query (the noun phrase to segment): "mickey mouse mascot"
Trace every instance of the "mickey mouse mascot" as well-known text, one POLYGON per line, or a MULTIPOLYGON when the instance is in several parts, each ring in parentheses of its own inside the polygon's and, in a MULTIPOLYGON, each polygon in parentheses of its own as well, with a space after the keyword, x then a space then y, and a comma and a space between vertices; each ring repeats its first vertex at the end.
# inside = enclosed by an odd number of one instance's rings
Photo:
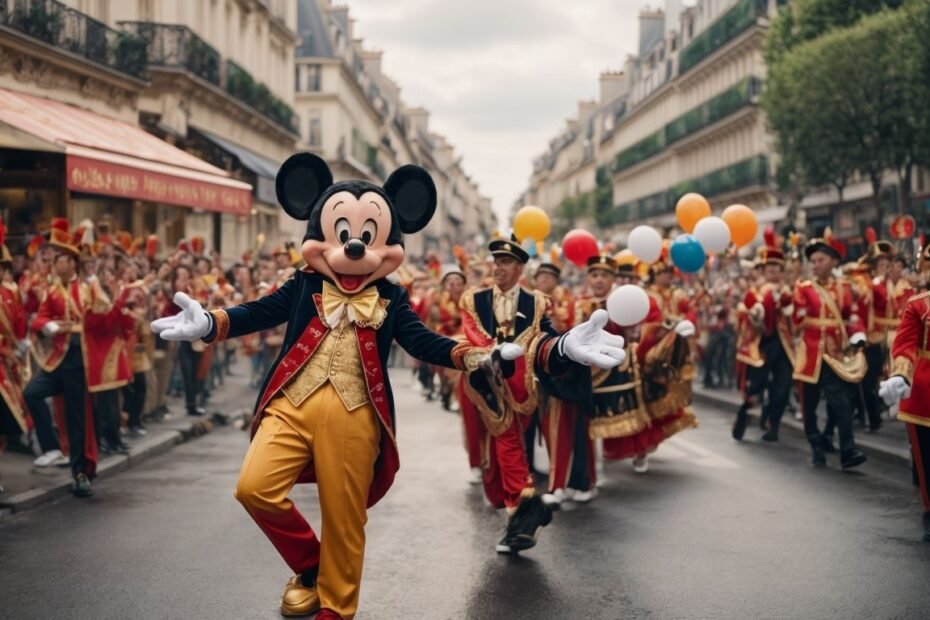
MULTIPOLYGON (((436 208, 437 192, 427 171, 410 164, 396 170, 382 187, 362 181, 334 182, 324 160, 303 152, 287 159, 275 179, 278 201, 291 217, 308 222, 301 253, 307 265, 270 296, 235 307, 206 313, 197 302, 180 292, 174 299, 184 312, 152 323, 153 330, 167 340, 218 342, 288 323, 283 346, 261 389, 252 426, 252 440, 240 473, 235 495, 295 573, 287 584, 280 608, 284 616, 307 616, 318 612, 318 618, 352 618, 356 611, 362 574, 367 510, 389 490, 399 466, 392 393, 385 367, 392 339, 414 357, 434 365, 463 370, 475 368, 493 354, 510 360, 524 351, 512 343, 484 349, 441 336, 426 328, 411 308, 405 290, 384 279, 404 261, 403 234, 417 233, 427 225, 436 208), (325 545, 287 497, 296 482, 317 482, 325 545)), ((622 343, 604 331, 589 329, 556 337, 545 335, 554 341, 536 348, 535 366, 602 363, 606 354, 618 364, 623 360, 622 343)))

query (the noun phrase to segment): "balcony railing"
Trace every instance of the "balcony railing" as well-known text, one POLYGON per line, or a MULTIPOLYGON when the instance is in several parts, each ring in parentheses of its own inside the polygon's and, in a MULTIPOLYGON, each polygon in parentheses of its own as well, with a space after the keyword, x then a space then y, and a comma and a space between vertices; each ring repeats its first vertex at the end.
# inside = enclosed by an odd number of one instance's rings
POLYGON ((148 65, 154 66, 182 68, 217 86, 221 85, 221 57, 219 52, 185 26, 147 22, 125 22, 118 22, 124 31, 140 37, 148 42, 148 65))
POLYGON ((753 103, 761 88, 761 80, 751 75, 738 83, 671 121, 661 129, 617 154, 612 171, 618 172, 637 164, 656 155, 678 141, 724 118, 753 103))
POLYGON ((679 53, 679 75, 683 74, 695 66, 708 56, 751 26, 756 23, 758 17, 766 14, 768 9, 768 0, 740 0, 736 5, 722 15, 705 30, 697 36, 679 53))
POLYGON ((684 193, 697 192, 708 198, 750 187, 766 185, 769 181, 769 170, 768 159, 764 154, 750 158, 711 172, 703 176, 679 183, 665 190, 612 208, 609 217, 599 224, 603 226, 668 214, 674 212, 677 201, 684 193))
POLYGON ((147 41, 130 33, 113 30, 100 22, 55 0, 24 0, 0 1, 0 23, 47 44, 83 57, 90 61, 138 79, 147 80, 147 41))
POLYGON ((226 77, 225 88, 228 93, 245 104, 251 107, 270 120, 293 133, 298 133, 296 116, 291 107, 272 93, 265 84, 256 81, 247 70, 231 60, 226 59, 226 77))

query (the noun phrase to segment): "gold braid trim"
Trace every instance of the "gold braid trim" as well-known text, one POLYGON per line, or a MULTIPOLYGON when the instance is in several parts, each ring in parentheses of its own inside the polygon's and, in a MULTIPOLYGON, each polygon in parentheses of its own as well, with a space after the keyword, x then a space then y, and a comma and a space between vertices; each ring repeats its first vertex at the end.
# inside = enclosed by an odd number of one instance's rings
POLYGON ((906 379, 909 384, 912 384, 915 368, 913 362, 905 356, 898 356, 894 358, 893 362, 891 375, 897 375, 906 379))
POLYGON ((217 309, 209 312, 215 322, 216 328, 215 336, 212 342, 220 342, 227 339, 230 327, 230 322, 229 317, 226 311, 221 309, 217 309))
POLYGON ((511 424, 513 420, 513 411, 509 405, 509 403, 503 402, 501 398, 497 398, 498 404, 503 410, 499 416, 492 410, 488 406, 483 396, 474 389, 471 384, 467 375, 464 382, 464 389, 466 396, 474 405, 478 411, 484 425, 491 436, 496 437, 502 434, 511 424))
POLYGON ((698 422, 691 407, 685 407, 682 416, 668 424, 663 426, 662 429, 667 439, 685 429, 698 427, 698 422))
POLYGON ((668 393, 664 396, 655 401, 646 403, 646 408, 650 415, 654 419, 658 419, 672 414, 683 408, 688 408, 692 399, 692 389, 690 381, 671 381, 668 387, 668 393))
POLYGON ((455 370, 461 371, 466 369, 466 358, 468 354, 474 352, 475 348, 466 341, 459 341, 450 352, 450 357, 455 370))
POLYGON ((591 420, 589 426, 589 435, 590 439, 621 438, 637 434, 646 428, 648 424, 648 415, 638 409, 618 415, 606 417, 596 417, 591 420))

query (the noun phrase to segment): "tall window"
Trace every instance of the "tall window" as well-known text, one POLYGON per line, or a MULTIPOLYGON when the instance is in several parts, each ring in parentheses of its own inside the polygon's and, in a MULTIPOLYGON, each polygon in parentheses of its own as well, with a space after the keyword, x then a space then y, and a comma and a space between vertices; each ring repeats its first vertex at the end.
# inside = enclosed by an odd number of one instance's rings
POLYGON ((297 66, 297 88, 298 92, 317 92, 321 90, 321 65, 317 64, 303 64, 297 66))
POLYGON ((306 140, 309 145, 317 147, 322 146, 322 122, 320 110, 311 110, 309 114, 308 120, 306 140))

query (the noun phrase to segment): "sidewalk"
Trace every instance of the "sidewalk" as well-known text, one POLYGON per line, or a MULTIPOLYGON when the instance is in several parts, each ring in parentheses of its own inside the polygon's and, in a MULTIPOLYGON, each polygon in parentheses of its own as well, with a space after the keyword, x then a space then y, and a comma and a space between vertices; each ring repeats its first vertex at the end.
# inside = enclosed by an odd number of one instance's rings
MULTIPOLYGON (((147 437, 127 440, 131 447, 129 455, 103 455, 97 469, 97 483, 124 470, 137 466, 148 458, 167 452, 177 445, 197 438, 212 431, 216 427, 234 423, 240 420, 245 424, 250 418, 256 390, 249 386, 250 361, 240 357, 233 368, 233 375, 225 377, 223 385, 217 386, 206 406, 208 414, 201 418, 186 416, 182 398, 168 397, 171 417, 161 422, 146 422, 147 437)), ((69 467, 34 468, 32 462, 35 457, 24 453, 7 451, 0 456, 0 482, 6 491, 0 497, 0 518, 29 509, 70 494, 71 477, 69 467)))
MULTIPOLYGON (((855 441, 870 457, 911 468, 911 458, 909 444, 904 424, 895 420, 885 420, 878 433, 869 433, 855 425, 855 441)), ((734 419, 737 410, 742 402, 741 394, 736 389, 707 389, 695 381, 693 388, 694 401, 721 408, 725 411, 731 411, 734 419)), ((782 440, 788 436, 796 440, 805 441, 802 422, 794 418, 789 411, 782 419, 782 440)), ((750 411, 750 424, 747 431, 747 438, 752 437, 753 428, 757 430, 760 411, 758 407, 750 411)), ((825 419, 822 403, 817 416, 821 421, 825 419)))

